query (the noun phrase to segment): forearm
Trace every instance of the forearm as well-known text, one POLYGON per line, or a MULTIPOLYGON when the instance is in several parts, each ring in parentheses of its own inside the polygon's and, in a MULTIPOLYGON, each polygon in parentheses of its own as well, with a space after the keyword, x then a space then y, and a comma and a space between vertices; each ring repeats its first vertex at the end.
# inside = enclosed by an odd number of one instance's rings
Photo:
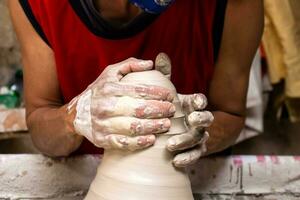
POLYGON ((35 145, 41 152, 49 156, 56 157, 63 156, 67 156, 76 150, 80 145, 83 139, 83 138, 75 133, 74 128, 72 122, 75 114, 70 113, 68 114, 66 106, 54 108, 50 107, 45 107, 36 109, 27 116, 27 122, 32 138, 35 145))
POLYGON ((244 117, 239 116, 220 111, 215 111, 214 113, 213 111, 214 119, 215 117, 213 124, 208 128, 207 129, 210 135, 209 139, 207 142, 207 155, 210 154, 218 152, 223 150, 234 144, 244 126, 244 121, 245 121, 244 117))
POLYGON ((249 75, 252 61, 259 45, 263 29, 264 22, 263 17, 263 0, 254 0, 250 1, 244 0, 229 0, 227 7, 223 33, 220 51, 215 65, 213 78, 211 82, 208 96, 209 110, 213 111, 215 121, 208 130, 210 137, 208 144, 208 153, 212 153, 220 151, 234 144, 244 125, 246 110, 246 101, 249 79, 249 75))

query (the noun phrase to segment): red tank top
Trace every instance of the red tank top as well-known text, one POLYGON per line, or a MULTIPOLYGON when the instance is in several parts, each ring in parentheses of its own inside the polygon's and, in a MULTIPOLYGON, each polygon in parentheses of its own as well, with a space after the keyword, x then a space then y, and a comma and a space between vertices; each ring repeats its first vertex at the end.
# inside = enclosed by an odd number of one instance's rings
MULTIPOLYGON (((33 15, 43 31, 44 35, 55 54, 57 73, 62 95, 66 103, 79 94, 91 83, 98 77, 106 66, 122 61, 130 57, 154 60, 157 54, 161 52, 167 53, 172 61, 172 81, 176 87, 179 93, 194 93, 199 92, 207 94, 210 81, 212 77, 214 60, 213 49, 213 34, 212 34, 216 0, 178 0, 144 29, 133 36, 123 39, 110 39, 104 38, 93 33, 86 25, 75 11, 68 0, 28 0, 29 5, 33 15)), ((88 153, 99 152, 99 150, 91 150, 91 145, 85 141, 80 149, 81 152, 88 153)))

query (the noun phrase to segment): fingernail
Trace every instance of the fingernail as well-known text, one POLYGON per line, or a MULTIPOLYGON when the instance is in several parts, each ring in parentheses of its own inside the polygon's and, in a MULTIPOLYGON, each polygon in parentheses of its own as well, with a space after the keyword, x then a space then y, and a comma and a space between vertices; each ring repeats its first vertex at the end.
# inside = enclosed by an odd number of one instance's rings
POLYGON ((168 147, 172 149, 169 150, 171 150, 176 146, 176 142, 173 140, 169 140, 168 143, 168 147))
POLYGON ((121 137, 123 138, 119 138, 119 143, 123 144, 124 145, 128 145, 128 139, 125 137, 121 137))
POLYGON ((204 109, 207 105, 207 99, 205 95, 201 94, 195 94, 194 97, 194 101, 193 99, 194 106, 198 109, 204 109))
POLYGON ((140 137, 138 140, 138 142, 137 142, 139 146, 144 146, 146 142, 144 141, 146 141, 144 137, 140 137))
POLYGON ((174 97, 174 95, 170 92, 167 97, 167 101, 171 101, 169 102, 173 101, 174 97))
POLYGON ((169 110, 170 115, 171 114, 174 114, 176 111, 176 107, 172 104, 169 110))
POLYGON ((209 112, 210 117, 210 121, 214 121, 214 116, 211 112, 207 111, 208 112, 209 112))
POLYGON ((141 60, 140 65, 144 67, 149 67, 149 68, 153 66, 153 62, 150 60, 146 61, 142 61, 141 60))
POLYGON ((150 144, 154 143, 155 139, 155 136, 151 135, 152 136, 147 136, 146 141, 149 145, 150 144))
POLYGON ((153 144, 155 140, 155 136, 151 135, 152 136, 139 137, 138 142, 137 142, 139 146, 148 146, 153 144))
POLYGON ((165 119, 164 121, 163 119, 163 128, 165 129, 169 129, 171 126, 171 121, 169 119, 165 119))
POLYGON ((186 167, 185 166, 185 165, 183 161, 176 159, 174 159, 173 162, 174 166, 180 168, 186 167))

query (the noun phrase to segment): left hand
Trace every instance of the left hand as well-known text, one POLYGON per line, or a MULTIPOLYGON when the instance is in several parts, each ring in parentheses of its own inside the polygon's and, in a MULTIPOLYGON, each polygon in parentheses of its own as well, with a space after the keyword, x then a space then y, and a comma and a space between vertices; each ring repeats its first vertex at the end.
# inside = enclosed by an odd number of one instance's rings
MULTIPOLYGON (((186 123, 189 129, 186 133, 180 135, 176 135, 170 138, 167 143, 167 148, 169 151, 178 153, 173 160, 174 167, 185 167, 189 165, 193 164, 199 160, 202 155, 207 151, 206 146, 206 142, 210 136, 206 130, 212 123, 214 119, 212 113, 208 111, 204 111, 207 105, 207 98, 202 94, 182 95, 178 94, 179 99, 184 112, 186 116, 186 123)), ((166 54, 160 53, 157 57, 155 63, 155 69, 163 73, 166 77, 171 78, 171 72, 172 68, 170 59, 166 54)))
POLYGON ((186 133, 180 135, 176 135, 170 138, 167 143, 167 149, 172 152, 179 152, 173 160, 174 167, 185 167, 194 163, 199 160, 202 155, 207 152, 206 146, 206 142, 209 138, 209 134, 206 130, 213 122, 214 118, 211 112, 202 110, 207 106, 207 98, 203 94, 183 95, 178 94, 183 110, 186 115, 186 123, 189 129, 186 133))

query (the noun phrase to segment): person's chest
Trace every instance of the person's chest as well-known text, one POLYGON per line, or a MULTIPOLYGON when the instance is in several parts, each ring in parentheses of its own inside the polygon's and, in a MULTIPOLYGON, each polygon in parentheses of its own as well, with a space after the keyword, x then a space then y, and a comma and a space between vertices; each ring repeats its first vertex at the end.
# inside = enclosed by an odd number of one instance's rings
POLYGON ((72 8, 70 10, 66 8, 66 12, 64 17, 62 16, 60 22, 52 23, 50 42, 55 54, 58 76, 61 88, 65 101, 69 101, 75 96, 79 94, 91 83, 98 77, 106 66, 122 61, 130 57, 134 57, 142 59, 154 59, 158 53, 163 52, 169 56, 172 62, 172 80, 180 93, 206 92, 213 72, 213 43, 212 34, 215 5, 214 1, 207 1, 189 0, 191 1, 178 0, 164 13, 159 16, 142 29, 130 37, 119 39, 108 39, 100 35, 95 34, 72 8))

